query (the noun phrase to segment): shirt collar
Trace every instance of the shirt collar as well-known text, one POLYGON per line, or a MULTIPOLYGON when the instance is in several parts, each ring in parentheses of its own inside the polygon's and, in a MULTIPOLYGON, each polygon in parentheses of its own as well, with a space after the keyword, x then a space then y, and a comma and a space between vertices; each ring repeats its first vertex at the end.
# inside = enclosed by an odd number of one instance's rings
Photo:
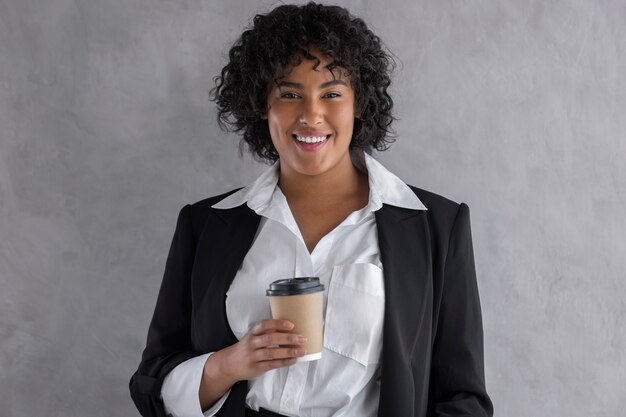
MULTIPOLYGON (((388 170, 380 163, 367 153, 361 153, 356 159, 356 166, 364 165, 368 175, 370 191, 368 207, 373 211, 380 209, 383 204, 391 205, 403 208, 419 210, 428 210, 410 188, 399 178, 388 170)), ((246 187, 234 193, 212 206, 218 209, 227 209, 237 207, 245 203, 256 212, 271 204, 275 197, 279 175, 279 163, 276 162, 252 183, 246 187)))
POLYGON ((228 209, 240 206, 245 203, 254 211, 258 210, 260 207, 267 206, 271 201, 279 179, 279 162, 276 162, 268 169, 257 178, 254 182, 225 198, 212 206, 213 208, 222 209, 228 209))

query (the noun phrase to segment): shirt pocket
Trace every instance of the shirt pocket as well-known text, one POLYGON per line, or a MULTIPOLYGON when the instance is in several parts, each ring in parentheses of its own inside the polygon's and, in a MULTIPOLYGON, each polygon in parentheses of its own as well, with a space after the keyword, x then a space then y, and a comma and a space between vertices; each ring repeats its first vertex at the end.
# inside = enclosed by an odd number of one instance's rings
POLYGON ((375 265, 368 263, 338 265, 333 268, 329 285, 324 334, 324 347, 339 354, 350 358, 365 366, 379 362, 382 345, 382 335, 385 299, 384 294, 384 281, 382 269, 375 265))

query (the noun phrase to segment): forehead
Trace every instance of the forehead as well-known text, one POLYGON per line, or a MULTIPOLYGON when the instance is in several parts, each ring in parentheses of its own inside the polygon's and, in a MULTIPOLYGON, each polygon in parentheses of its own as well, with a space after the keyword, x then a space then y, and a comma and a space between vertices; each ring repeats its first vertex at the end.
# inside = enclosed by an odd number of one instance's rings
POLYGON ((338 65, 330 58, 318 51, 310 51, 309 56, 302 54, 292 57, 287 65, 282 68, 274 79, 275 83, 293 78, 312 75, 313 70, 315 75, 319 74, 320 77, 326 80, 337 80, 339 79, 349 81, 350 77, 346 70, 338 65))

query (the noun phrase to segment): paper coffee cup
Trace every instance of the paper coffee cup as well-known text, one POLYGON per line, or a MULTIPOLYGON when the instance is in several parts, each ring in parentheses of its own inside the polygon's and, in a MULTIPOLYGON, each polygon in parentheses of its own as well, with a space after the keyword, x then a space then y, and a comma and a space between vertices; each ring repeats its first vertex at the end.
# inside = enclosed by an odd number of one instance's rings
POLYGON ((317 360, 321 358, 323 343, 323 295, 324 287, 316 277, 282 279, 272 282, 266 293, 269 299, 273 319, 281 319, 291 321, 295 326, 291 332, 307 337, 307 342, 301 346, 306 350, 306 354, 298 358, 298 362, 317 360))

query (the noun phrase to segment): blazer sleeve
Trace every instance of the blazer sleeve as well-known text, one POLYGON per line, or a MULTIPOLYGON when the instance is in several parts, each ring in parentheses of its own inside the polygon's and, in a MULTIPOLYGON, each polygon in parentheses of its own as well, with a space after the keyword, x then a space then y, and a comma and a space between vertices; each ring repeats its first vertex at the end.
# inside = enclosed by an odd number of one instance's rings
POLYGON ((451 231, 443 276, 442 294, 432 356, 429 397, 428 417, 484 417, 493 415, 493 407, 485 387, 483 349, 483 335, 481 311, 476 276, 470 224, 469 207, 461 202, 451 231))
POLYGON ((141 415, 145 417, 162 417, 166 416, 161 396, 161 387, 167 374, 179 364, 200 354, 192 349, 191 338, 191 274, 196 245, 194 241, 191 221, 190 206, 186 205, 180 211, 174 236, 171 245, 154 313, 149 328, 146 346, 139 367, 132 377, 129 384, 131 396, 141 415))

